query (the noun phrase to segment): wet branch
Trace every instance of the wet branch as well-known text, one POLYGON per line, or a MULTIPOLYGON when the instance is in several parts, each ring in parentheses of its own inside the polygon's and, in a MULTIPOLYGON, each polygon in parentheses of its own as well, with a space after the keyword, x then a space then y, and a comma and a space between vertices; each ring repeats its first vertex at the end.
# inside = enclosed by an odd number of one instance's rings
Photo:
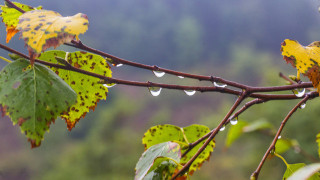
POLYGON ((251 176, 251 179, 254 180, 258 179, 259 174, 264 163, 271 151, 274 150, 276 142, 277 142, 278 138, 280 135, 285 125, 289 119, 298 108, 303 104, 310 99, 315 97, 319 93, 315 92, 311 92, 307 94, 306 94, 304 98, 297 104, 296 105, 287 115, 281 123, 281 124, 273 140, 268 149, 265 153, 260 163, 257 168, 253 173, 251 176))

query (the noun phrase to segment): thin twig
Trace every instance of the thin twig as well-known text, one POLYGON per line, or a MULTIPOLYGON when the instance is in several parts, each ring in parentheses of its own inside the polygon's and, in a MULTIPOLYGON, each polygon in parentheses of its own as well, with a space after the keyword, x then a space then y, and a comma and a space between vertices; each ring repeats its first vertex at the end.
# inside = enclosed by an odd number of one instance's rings
POLYGON ((291 84, 295 84, 298 83, 294 81, 286 76, 282 73, 280 71, 279 75, 280 77, 287 81, 291 84))
POLYGON ((175 174, 172 178, 173 179, 174 179, 183 174, 186 172, 194 161, 203 151, 218 133, 221 128, 226 122, 232 114, 234 111, 239 105, 246 97, 247 96, 247 92, 245 91, 243 91, 239 97, 237 99, 234 104, 231 108, 227 114, 224 118, 216 128, 212 130, 210 135, 203 145, 200 148, 194 156, 175 174))
POLYGON ((5 0, 5 1, 8 5, 8 7, 13 8, 21 12, 21 13, 25 13, 25 11, 18 7, 13 3, 9 0, 5 0))
POLYGON ((264 163, 270 153, 275 147, 275 145, 285 125, 289 119, 298 108, 304 103, 311 98, 315 97, 315 95, 319 93, 316 92, 311 92, 307 94, 287 115, 281 123, 281 124, 273 140, 268 149, 264 155, 262 159, 257 168, 251 176, 251 179, 255 180, 258 179, 259 174, 264 163))

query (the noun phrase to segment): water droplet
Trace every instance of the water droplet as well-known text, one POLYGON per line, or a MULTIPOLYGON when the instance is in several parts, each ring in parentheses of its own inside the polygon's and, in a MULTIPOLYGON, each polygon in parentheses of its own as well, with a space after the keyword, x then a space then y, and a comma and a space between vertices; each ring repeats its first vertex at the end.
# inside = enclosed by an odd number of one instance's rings
POLYGON ((236 118, 234 118, 230 120, 230 124, 232 125, 236 125, 238 123, 238 119, 236 118))
POLYGON ((116 84, 117 83, 113 83, 109 84, 104 84, 102 85, 108 88, 114 87, 116 84))
POLYGON ((161 77, 165 75, 165 72, 159 71, 153 71, 153 73, 154 73, 156 77, 161 77))
POLYGON ((178 78, 183 79, 185 77, 183 76, 178 76, 178 78))
POLYGON ((305 94, 305 88, 301 89, 296 89, 292 90, 296 97, 303 97, 305 94))
POLYGON ((304 109, 306 106, 306 104, 304 103, 300 105, 300 109, 304 109))
POLYGON ((120 63, 115 65, 117 66, 115 67, 120 67, 124 65, 120 63))
POLYGON ((279 134, 278 139, 281 139, 281 135, 280 136, 279 134))
POLYGON ((213 82, 214 86, 222 88, 225 88, 227 85, 226 84, 214 82, 214 84, 213 82))
POLYGON ((220 129, 220 131, 224 131, 225 129, 225 125, 223 125, 220 129))
POLYGON ((160 87, 150 87, 148 88, 150 92, 153 96, 159 96, 161 92, 162 88, 160 87))
POLYGON ((189 96, 191 96, 195 94, 197 92, 194 90, 184 90, 185 93, 189 96))

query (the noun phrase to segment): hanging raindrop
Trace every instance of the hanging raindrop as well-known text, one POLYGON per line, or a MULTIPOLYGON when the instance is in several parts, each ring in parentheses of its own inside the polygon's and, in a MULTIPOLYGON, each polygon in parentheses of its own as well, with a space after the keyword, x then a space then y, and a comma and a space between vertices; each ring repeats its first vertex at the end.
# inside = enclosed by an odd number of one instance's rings
POLYGON ((104 84, 102 85, 108 88, 114 87, 116 84, 117 83, 113 83, 109 84, 104 84))
POLYGON ((194 90, 184 90, 185 93, 189 96, 191 96, 195 94, 197 92, 194 90))
POLYGON ((159 96, 161 92, 162 88, 160 87, 150 87, 148 88, 150 93, 151 93, 151 95, 155 96, 159 96))
POLYGON ((306 106, 306 104, 304 103, 300 105, 300 109, 304 109, 306 106))
POLYGON ((230 124, 232 125, 236 125, 238 123, 238 119, 236 118, 234 118, 230 120, 230 124))
POLYGON ((183 76, 178 76, 178 78, 183 79, 185 77, 183 76))
POLYGON ((120 67, 124 65, 120 63, 115 65, 116 67, 120 67))
POLYGON ((228 85, 221 83, 213 82, 214 86, 222 88, 224 88, 228 85))
POLYGON ((303 97, 305 94, 305 88, 301 89, 296 89, 292 90, 296 97, 303 97))
POLYGON ((223 125, 220 129, 220 131, 224 131, 225 129, 225 125, 223 125))
POLYGON ((155 76, 160 78, 161 77, 165 75, 165 72, 159 71, 154 71, 152 72, 156 75, 155 76))
POLYGON ((279 134, 278 139, 281 139, 281 135, 280 136, 279 134))

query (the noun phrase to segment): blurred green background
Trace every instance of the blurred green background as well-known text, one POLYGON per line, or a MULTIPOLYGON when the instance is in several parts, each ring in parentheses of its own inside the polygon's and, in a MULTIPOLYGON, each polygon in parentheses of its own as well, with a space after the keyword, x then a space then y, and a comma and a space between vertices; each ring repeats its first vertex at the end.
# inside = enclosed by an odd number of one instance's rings
MULTIPOLYGON (((81 12, 88 15, 90 24, 88 32, 80 37, 83 42, 93 47, 126 59, 180 71, 205 75, 213 75, 246 84, 258 86, 284 85, 285 81, 279 78, 278 73, 295 74, 295 70, 283 61, 279 50, 281 42, 287 38, 295 39, 305 45, 320 39, 320 15, 317 10, 320 2, 308 0, 304 1, 280 0, 276 1, 254 0, 230 0, 226 1, 210 0, 182 0, 178 1, 168 0, 155 1, 145 0, 107 0, 29 1, 18 1, 34 6, 43 5, 44 9, 54 10, 66 16, 81 12)), ((234 96, 217 93, 197 93, 190 98, 181 91, 163 89, 159 97, 152 97, 146 88, 123 86, 119 85, 110 89, 107 101, 99 103, 95 111, 88 114, 86 118, 81 120, 71 132, 67 131, 64 121, 59 119, 50 127, 50 133, 45 134, 45 140, 39 148, 32 149, 16 125, 15 128, 7 117, 0 119, 0 179, 11 180, 70 180, 103 179, 120 180, 133 179, 135 165, 144 149, 141 140, 145 131, 152 126, 167 123, 182 126, 198 123, 214 128, 224 116, 235 100, 234 96)), ((234 179, 238 180, 247 179, 256 168, 272 139, 271 137, 258 133, 245 134, 228 149, 225 148, 224 143, 227 131, 218 134, 216 139, 217 145, 209 161, 202 165, 201 170, 195 173, 192 179, 234 179)), ((317 158, 317 146, 314 139, 319 130, 319 99, 308 102, 306 109, 297 111, 286 126, 282 134, 282 138, 293 138, 298 140, 303 150, 317 158)), ((256 105, 240 116, 240 119, 251 122, 261 119, 267 120, 277 128, 295 102, 291 101, 274 101, 256 105)), ((199 82, 167 75, 161 78, 155 77, 151 71, 141 70, 126 66, 112 68, 114 78, 168 83, 212 86, 207 82, 199 82)), ((281 179, 286 167, 279 158, 273 158, 265 163, 259 179, 281 179)), ((284 154, 289 163, 311 162, 304 156, 291 150, 284 154)), ((7 45, 26 53, 23 41, 16 37, 7 45)), ((5 44, 5 28, 3 23, 0 27, 1 34, 0 41, 5 44)), ((0 50, 1 56, 6 56, 7 52, 0 50)), ((75 50, 65 46, 66 50, 73 51, 75 50)), ((7 63, 1 62, 2 67, 7 63)))

